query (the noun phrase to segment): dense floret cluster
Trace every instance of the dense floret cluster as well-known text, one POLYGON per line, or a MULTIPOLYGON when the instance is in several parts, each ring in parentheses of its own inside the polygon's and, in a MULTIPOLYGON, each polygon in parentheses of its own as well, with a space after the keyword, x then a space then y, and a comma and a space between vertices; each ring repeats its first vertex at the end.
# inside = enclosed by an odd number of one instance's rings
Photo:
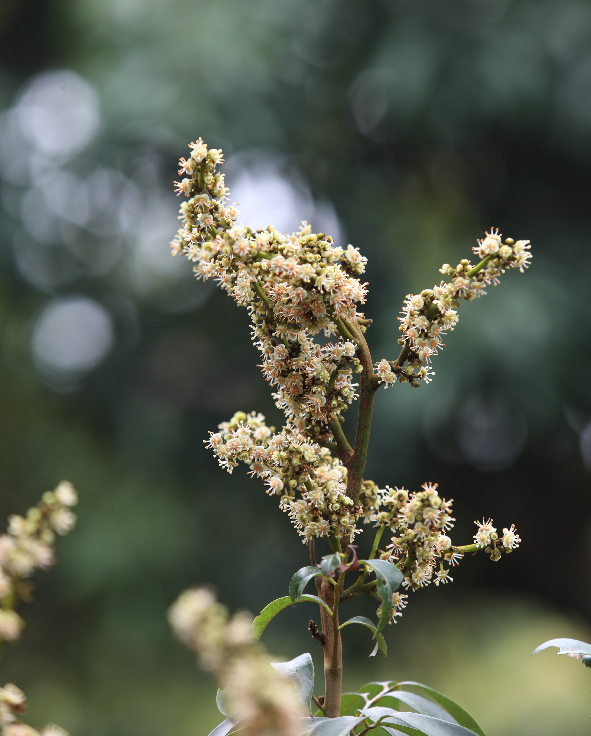
POLYGON ((514 524, 509 528, 503 528, 503 534, 500 538, 494 525, 491 518, 486 521, 479 522, 477 521, 473 522, 478 526, 478 531, 474 536, 474 540, 478 548, 483 548, 490 556, 491 560, 496 561, 500 559, 502 552, 509 553, 519 545, 521 541, 520 537, 516 534, 516 530, 514 524))
POLYGON ((200 278, 214 278, 239 304, 248 308, 253 322, 253 339, 262 356, 262 369, 267 380, 278 389, 273 397, 298 431, 328 440, 333 439, 328 424, 330 420, 339 417, 356 396, 353 374, 361 371, 352 335, 346 326, 348 320, 363 320, 363 314, 356 310, 365 301, 366 287, 358 278, 364 271, 367 260, 351 244, 345 249, 335 246, 331 237, 323 233, 313 234, 309 225, 303 223, 299 231, 290 235, 280 233, 270 225, 264 230, 254 231, 236 221, 240 212, 236 206, 227 204, 228 191, 222 174, 216 173, 217 164, 223 163, 221 151, 207 148, 201 140, 190 145, 192 152, 188 161, 181 159, 181 171, 192 175, 177 184, 177 190, 191 196, 180 208, 182 224, 171 246, 173 254, 182 253, 194 263, 195 274, 200 278), (321 347, 313 340, 321 331, 328 338, 321 347))
POLYGON ((403 586, 416 590, 433 582, 437 584, 452 581, 444 562, 454 565, 464 556, 453 547, 450 537, 446 534, 453 526, 454 519, 451 515, 452 500, 448 501, 440 497, 437 491, 437 484, 424 483, 421 492, 409 494, 405 489, 389 489, 389 494, 382 502, 389 510, 382 512, 377 519, 388 524, 393 533, 387 558, 396 562, 405 576, 403 586))
POLYGON ((276 433, 266 425, 262 414, 237 412, 230 422, 219 424, 219 432, 210 434, 209 444, 222 465, 230 472, 240 459, 249 466, 251 474, 264 479, 268 494, 280 496, 280 507, 289 514, 304 542, 331 533, 337 538, 352 537, 360 531, 354 527, 364 509, 346 495, 347 470, 338 458, 332 457, 330 451, 287 427, 276 433))
POLYGON ((486 286, 499 284, 499 276, 509 268, 518 268, 521 272, 528 267, 531 257, 529 240, 514 241, 508 237, 503 244, 499 231, 493 229, 472 249, 482 260, 475 267, 465 258, 454 268, 446 263, 439 271, 452 279, 415 295, 409 294, 405 299, 400 328, 404 336, 399 341, 403 348, 400 358, 396 361, 382 360, 376 367, 376 372, 386 384, 391 385, 398 379, 402 382, 409 381, 415 388, 422 379, 429 383, 431 373, 428 364, 430 360, 443 346, 443 337, 447 331, 453 330, 458 320, 457 308, 461 298, 470 301, 486 294, 486 286), (403 366, 404 361, 408 361, 408 366, 403 366))

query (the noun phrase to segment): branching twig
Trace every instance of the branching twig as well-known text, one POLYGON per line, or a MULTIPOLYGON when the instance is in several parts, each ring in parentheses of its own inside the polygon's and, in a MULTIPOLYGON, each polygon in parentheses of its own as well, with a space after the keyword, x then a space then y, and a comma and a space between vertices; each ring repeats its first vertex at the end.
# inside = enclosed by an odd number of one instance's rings
POLYGON ((310 619, 308 628, 311 633, 313 638, 317 639, 323 647, 326 643, 326 637, 324 633, 320 632, 317 626, 313 620, 310 619))

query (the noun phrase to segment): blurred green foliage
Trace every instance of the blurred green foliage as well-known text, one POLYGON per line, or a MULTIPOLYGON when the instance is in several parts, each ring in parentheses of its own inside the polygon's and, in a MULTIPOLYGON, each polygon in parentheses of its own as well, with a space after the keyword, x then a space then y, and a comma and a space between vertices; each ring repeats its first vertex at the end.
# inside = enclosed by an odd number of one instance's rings
MULTIPOLYGON (((370 344, 376 358, 397 355, 397 317, 404 295, 437 284, 442 262, 458 262, 489 226, 533 243, 534 265, 524 277, 512 273, 484 299, 461 307, 459 325, 433 365, 437 379, 417 391, 403 385, 379 394, 367 474, 378 483, 415 488, 424 481, 439 482, 442 495, 455 498, 457 537, 470 541, 473 519, 491 514, 500 526, 516 523, 524 544, 500 564, 466 558, 450 587, 417 593, 398 624, 387 632, 390 655, 374 672, 365 631, 345 636, 351 688, 373 678, 419 679, 457 699, 497 736, 583 733, 590 704, 585 670, 547 655, 532 663, 526 656, 540 641, 558 636, 589 637, 591 387, 586 366, 590 357, 591 207, 591 4, 582 0, 221 0, 4 0, 0 7, 0 408, 0 517, 23 511, 63 477, 80 489, 79 527, 58 546, 59 565, 39 578, 35 603, 23 612, 28 625, 22 642, 4 654, 2 681, 14 681, 29 694, 31 723, 58 722, 75 734, 205 734, 216 722, 212 684, 170 637, 164 611, 185 586, 215 580, 223 602, 257 612, 272 598, 285 595, 291 573, 306 562, 305 550, 276 506, 246 474, 225 475, 201 444, 208 432, 237 409, 261 411, 281 422, 258 370, 244 312, 167 255, 178 204, 171 192, 178 159, 198 136, 227 153, 228 182, 255 201, 243 216, 270 216, 264 198, 278 195, 276 212, 300 210, 317 228, 331 222, 342 242, 353 242, 368 258, 370 344)), ((288 658, 313 648, 300 611, 288 611, 264 633, 270 650, 288 658)))

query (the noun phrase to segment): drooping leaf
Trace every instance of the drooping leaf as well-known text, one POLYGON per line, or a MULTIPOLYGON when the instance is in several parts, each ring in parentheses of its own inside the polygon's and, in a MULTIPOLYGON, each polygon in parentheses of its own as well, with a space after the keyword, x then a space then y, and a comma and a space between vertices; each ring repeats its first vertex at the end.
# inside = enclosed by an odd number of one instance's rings
POLYGON ((214 728, 210 733, 209 736, 226 736, 232 729, 236 723, 230 718, 228 718, 214 728))
POLYGON ((341 701, 340 716, 354 716, 357 710, 361 710, 365 704, 364 698, 357 693, 345 693, 341 695, 341 701))
MULTIPOLYGON (((290 596, 285 596, 269 603, 253 621, 251 638, 255 639, 259 639, 269 622, 279 613, 290 605, 292 605, 292 601, 290 596)), ((332 616, 332 613, 328 605, 318 597, 313 595, 303 594, 297 602, 313 602, 323 606, 332 616)))
POLYGON ((340 566, 342 562, 340 554, 336 552, 332 554, 322 558, 320 565, 320 569, 323 575, 327 576, 331 576, 335 572, 336 568, 340 566))
POLYGON ((289 591, 292 603, 298 601, 302 594, 305 587, 310 580, 315 577, 323 574, 319 568, 314 566, 307 566, 298 570, 293 576, 290 582, 289 591))
MULTIPOLYGON (((365 626, 372 631, 372 633, 376 634, 377 628, 373 622, 367 618, 362 616, 355 616, 345 622, 339 626, 339 630, 350 624, 359 624, 365 626)), ((383 651, 384 655, 387 656, 387 647, 383 635, 378 632, 376 646, 369 656, 375 656, 378 650, 383 651)))
POLYGON ((474 718, 461 706, 446 696, 421 683, 410 681, 400 682, 397 687, 406 687, 411 686, 420 690, 431 698, 453 717, 458 724, 474 732, 479 736, 486 736, 483 730, 474 718))
POLYGON ((404 578, 400 569, 393 564, 385 560, 377 559, 372 560, 362 560, 361 563, 364 563, 373 570, 377 577, 376 591, 382 603, 380 619, 374 637, 378 633, 382 631, 390 619, 393 606, 392 597, 404 578))
POLYGON ((460 725, 419 713, 401 712, 395 711, 391 708, 375 707, 363 709, 362 713, 366 716, 370 718, 374 723, 383 718, 383 725, 390 725, 414 728, 426 736, 474 736, 474 732, 460 725))
POLYGON ((341 716, 343 717, 332 718, 324 720, 318 723, 309 732, 309 736, 347 736, 353 728, 364 720, 364 716, 353 717, 351 716, 341 716))
POLYGON ((305 653, 287 662, 272 662, 271 665, 286 679, 292 682, 295 686, 300 701, 305 708, 310 712, 314 682, 314 670, 312 658, 309 653, 305 653))
POLYGON ((547 641, 536 648, 532 653, 532 655, 550 647, 555 647, 559 648, 558 655, 567 654, 591 655, 591 644, 576 640, 567 638, 558 638, 547 641))
POLYGON ((327 603, 317 596, 309 594, 303 594, 298 602, 313 602, 318 604, 325 608, 328 614, 332 616, 332 612, 330 608, 327 603))
POLYGON ((226 703, 227 699, 227 694, 226 690, 218 689, 216 696, 216 704, 219 710, 222 715, 227 717, 228 715, 225 708, 226 703))
POLYGON ((268 624, 276 615, 287 607, 293 603, 289 595, 270 602, 253 621, 252 626, 252 632, 251 637, 254 639, 259 639, 268 624))

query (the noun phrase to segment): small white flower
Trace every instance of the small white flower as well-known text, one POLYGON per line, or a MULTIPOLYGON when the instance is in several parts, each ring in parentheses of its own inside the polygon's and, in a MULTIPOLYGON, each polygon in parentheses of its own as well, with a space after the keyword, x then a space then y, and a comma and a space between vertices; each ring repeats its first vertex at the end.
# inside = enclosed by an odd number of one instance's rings
POLYGON ((19 639, 21 632, 24 627, 24 620, 13 610, 6 610, 0 609, 0 637, 7 641, 15 641, 19 639))
POLYGON ((68 481, 62 481, 57 487, 54 492, 55 496, 59 502, 67 506, 75 506, 78 502, 78 495, 73 485, 68 481))

